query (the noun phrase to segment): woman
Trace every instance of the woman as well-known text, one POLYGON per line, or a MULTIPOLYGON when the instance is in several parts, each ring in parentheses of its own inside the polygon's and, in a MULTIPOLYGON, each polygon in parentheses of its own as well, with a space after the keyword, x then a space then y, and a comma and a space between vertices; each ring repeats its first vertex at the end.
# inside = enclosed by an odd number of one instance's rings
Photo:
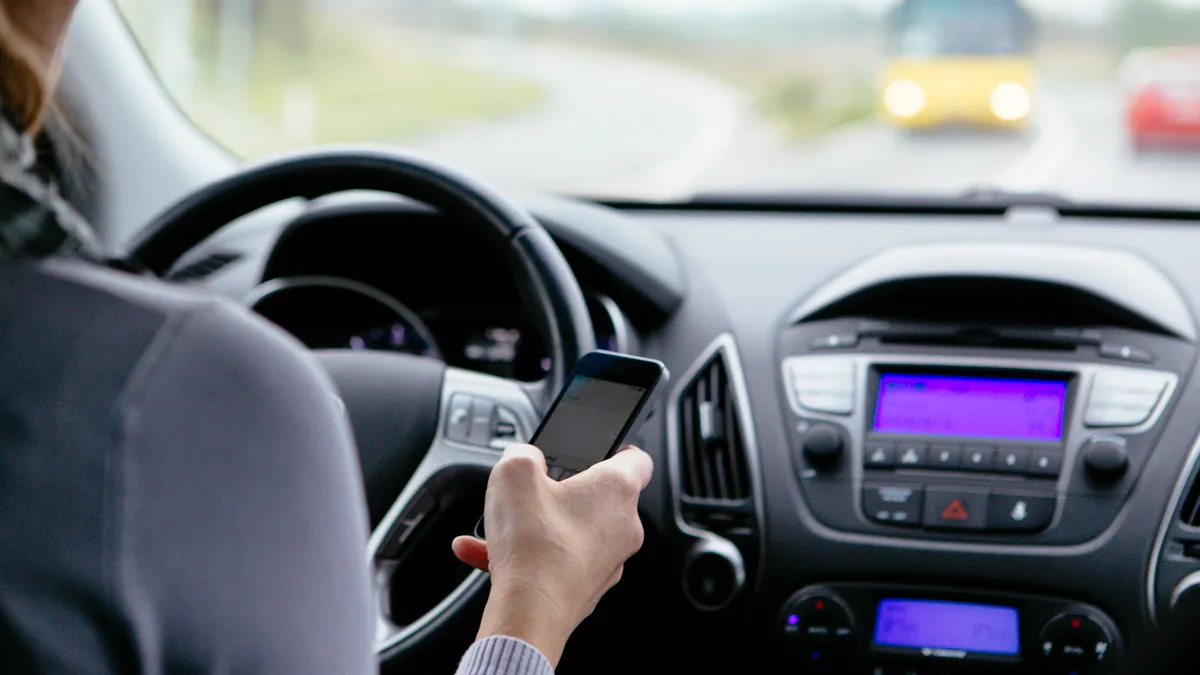
MULTIPOLYGON (((103 267, 104 251, 84 222, 37 173, 30 139, 38 132, 74 0, 0 0, 0 407, 0 671, 23 673, 188 673, 233 672, 288 675, 374 672, 372 600, 363 558, 367 537, 365 505, 351 435, 325 374, 295 341, 234 305, 103 267)), ((527 445, 508 448, 491 476, 486 503, 490 542, 462 536, 453 543, 459 558, 492 574, 492 586, 477 640, 460 664, 460 673, 533 673, 551 671, 570 633, 619 577, 623 563, 642 543, 636 498, 651 476, 649 457, 631 449, 561 484, 548 479, 541 453, 527 445)))

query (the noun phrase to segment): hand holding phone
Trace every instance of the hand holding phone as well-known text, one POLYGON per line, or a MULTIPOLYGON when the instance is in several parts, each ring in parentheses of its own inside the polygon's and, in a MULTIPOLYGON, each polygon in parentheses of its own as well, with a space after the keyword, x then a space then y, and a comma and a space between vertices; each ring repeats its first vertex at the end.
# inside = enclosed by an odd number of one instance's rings
MULTIPOLYGON (((626 437, 633 431, 657 388, 670 377, 665 365, 655 360, 598 350, 589 353, 580 360, 529 442, 544 453, 549 477, 556 480, 566 479, 611 456, 623 447, 626 437)), ((475 536, 483 540, 485 534, 484 521, 481 517, 475 528, 475 536)))

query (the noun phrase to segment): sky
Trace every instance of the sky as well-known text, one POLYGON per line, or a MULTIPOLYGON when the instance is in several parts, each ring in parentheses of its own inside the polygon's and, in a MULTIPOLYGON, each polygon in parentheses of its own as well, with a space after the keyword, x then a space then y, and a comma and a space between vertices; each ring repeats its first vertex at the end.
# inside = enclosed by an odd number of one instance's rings
MULTIPOLYGON (((616 7, 629 11, 664 15, 701 13, 734 15, 781 5, 848 3, 857 5, 869 11, 882 11, 896 0, 462 0, 471 4, 484 5, 496 3, 506 3, 518 6, 527 11, 550 17, 567 17, 583 8, 603 6, 616 7)), ((1100 22, 1118 0, 1025 0, 1028 4, 1040 12, 1088 23, 1100 22)), ((1162 0, 1175 4, 1200 6, 1200 0, 1162 0)))

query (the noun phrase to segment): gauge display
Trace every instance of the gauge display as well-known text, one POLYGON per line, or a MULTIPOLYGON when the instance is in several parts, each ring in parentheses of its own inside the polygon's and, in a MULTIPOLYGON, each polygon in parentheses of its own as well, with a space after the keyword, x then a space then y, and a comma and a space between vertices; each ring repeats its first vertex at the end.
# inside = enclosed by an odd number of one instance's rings
POLYGON ((393 351, 440 358, 441 352, 432 335, 417 315, 382 291, 358 282, 332 277, 292 277, 273 280, 260 286, 247 301, 253 310, 290 333, 311 349, 345 349, 393 351))

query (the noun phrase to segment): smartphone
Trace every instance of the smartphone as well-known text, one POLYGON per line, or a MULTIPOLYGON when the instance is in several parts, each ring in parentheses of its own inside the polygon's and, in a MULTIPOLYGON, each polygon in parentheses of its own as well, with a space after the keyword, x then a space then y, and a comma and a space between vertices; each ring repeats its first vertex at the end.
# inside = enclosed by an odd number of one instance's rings
MULTIPOLYGON (((530 440, 545 456, 549 476, 556 480, 566 479, 613 455, 623 447, 625 439, 642 420, 642 414, 657 389, 669 379, 669 374, 664 364, 656 360, 597 350, 587 354, 581 358, 530 440)), ((475 528, 475 536, 484 539, 484 521, 482 516, 475 528)))

